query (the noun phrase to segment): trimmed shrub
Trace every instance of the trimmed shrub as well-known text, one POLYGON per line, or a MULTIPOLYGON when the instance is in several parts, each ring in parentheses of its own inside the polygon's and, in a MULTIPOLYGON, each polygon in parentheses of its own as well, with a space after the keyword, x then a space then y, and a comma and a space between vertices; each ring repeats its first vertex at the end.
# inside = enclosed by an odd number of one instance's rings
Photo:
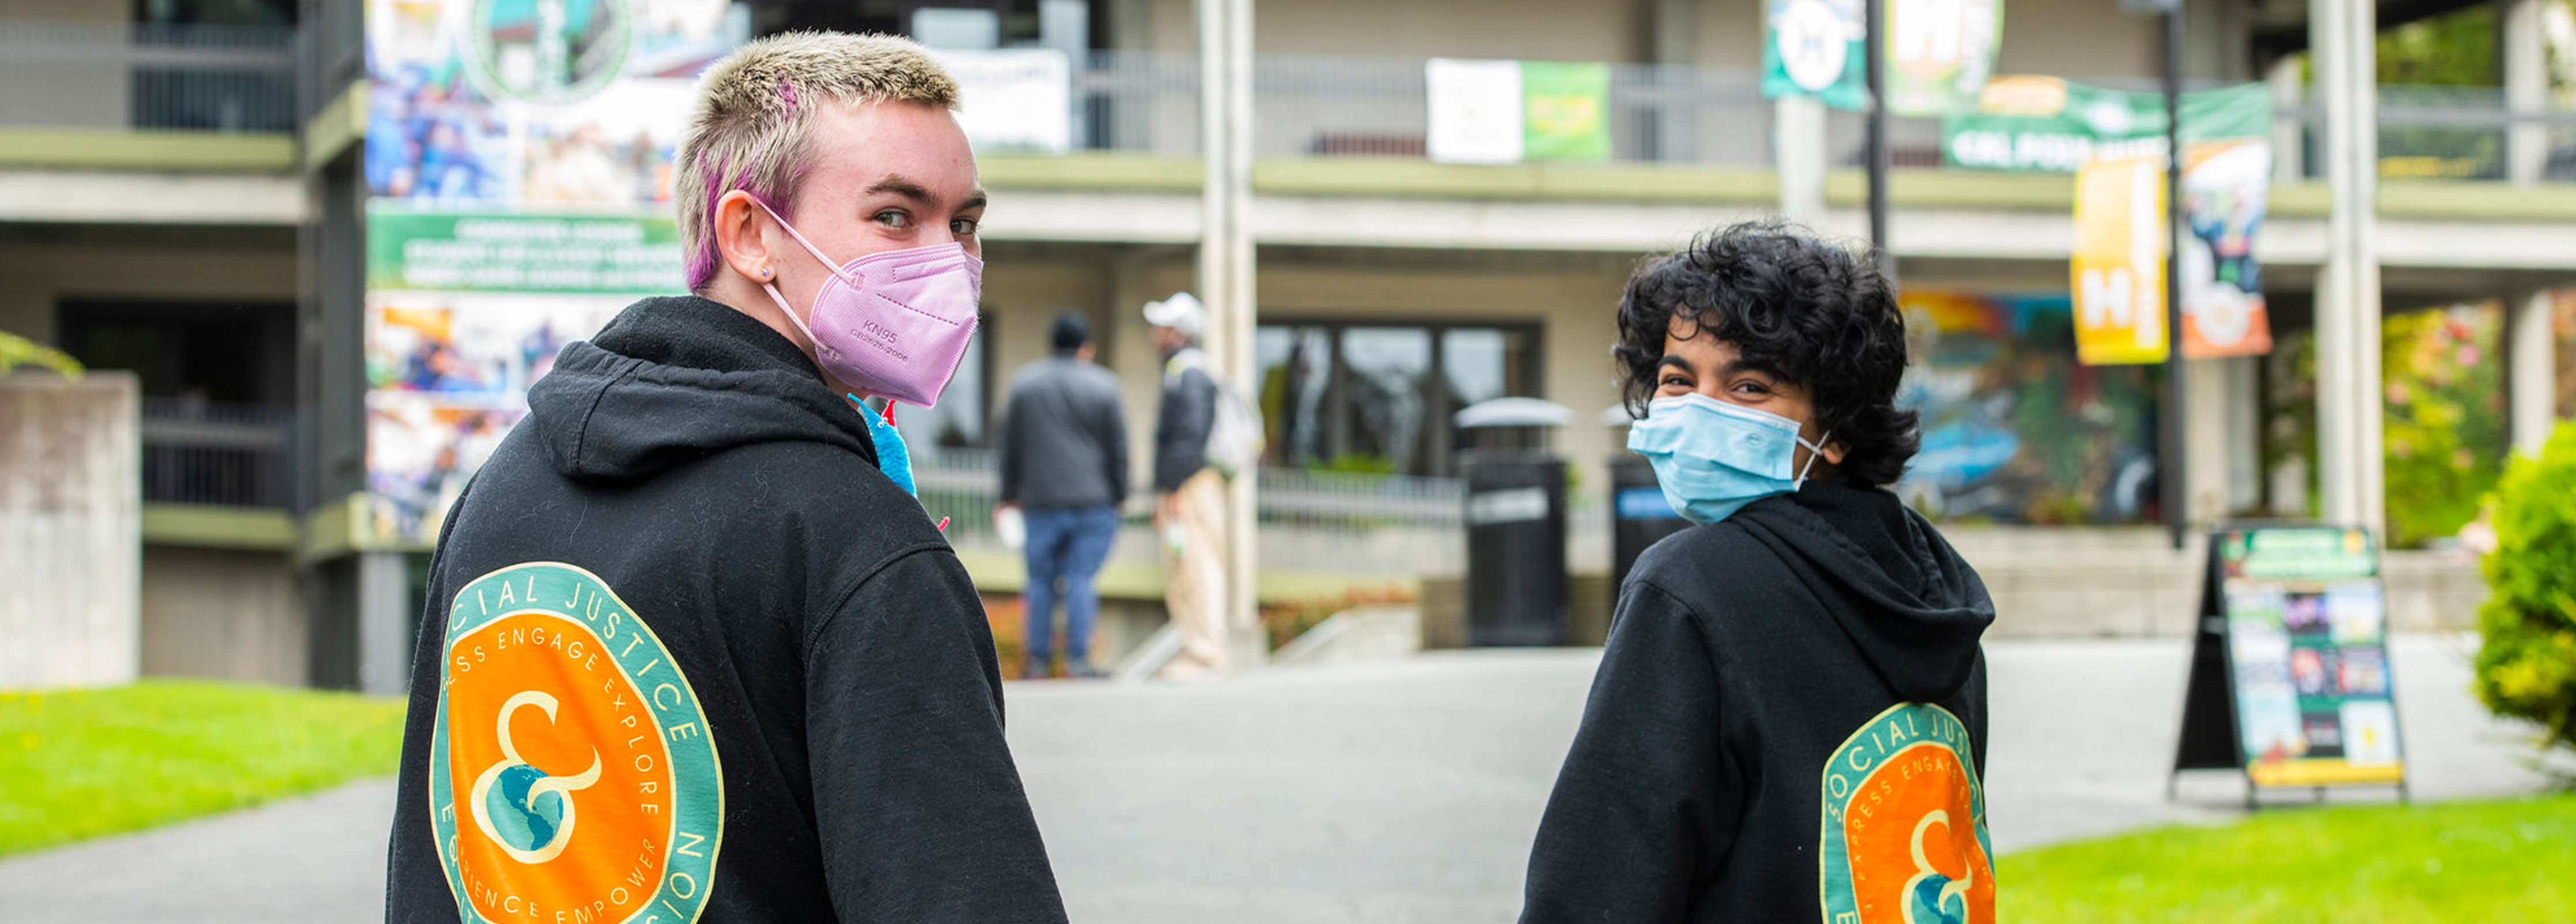
POLYGON ((2515 458, 2494 497, 2496 548, 2484 561, 2484 574, 2493 595, 2478 614, 2483 640, 2476 661, 2476 687, 2481 700, 2498 715, 2527 719, 2544 726, 2549 744, 2576 747, 2576 422, 2562 423, 2537 458, 2515 458))

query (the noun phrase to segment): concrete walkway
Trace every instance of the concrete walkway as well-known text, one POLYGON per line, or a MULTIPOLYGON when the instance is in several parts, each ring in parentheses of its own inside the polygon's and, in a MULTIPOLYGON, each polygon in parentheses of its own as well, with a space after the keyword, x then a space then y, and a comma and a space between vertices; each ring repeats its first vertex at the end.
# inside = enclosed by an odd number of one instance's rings
MULTIPOLYGON (((1011 739, 1076 922, 1494 922, 1513 918, 1528 844, 1580 710, 1597 650, 1435 653, 1400 661, 1279 669, 1222 684, 1129 687, 1067 682, 1010 685, 1011 739)), ((2180 806, 2163 799, 2188 653, 2185 641, 2002 641, 1989 645, 1993 722, 1988 784, 1992 832, 2001 852, 2161 823, 2222 822, 2240 816, 2241 780, 2221 772, 2186 780, 2180 806)), ((0 918, 10 922, 277 921, 349 922, 378 919, 392 783, 381 779, 231 815, 0 862, 0 918)), ((2403 637, 2394 650, 2407 751, 2419 800, 2524 793, 2544 785, 2518 729, 2491 721, 2467 692, 2469 643, 2452 637, 2403 637)), ((2351 792, 2343 802, 2386 798, 2351 792)))

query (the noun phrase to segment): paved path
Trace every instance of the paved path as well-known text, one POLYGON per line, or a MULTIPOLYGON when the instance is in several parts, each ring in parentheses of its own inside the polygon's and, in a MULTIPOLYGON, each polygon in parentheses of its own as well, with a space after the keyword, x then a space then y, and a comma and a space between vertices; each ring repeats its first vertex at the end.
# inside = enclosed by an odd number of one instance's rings
MULTIPOLYGON (((1089 922, 1493 922, 1513 917, 1528 843, 1579 711, 1597 651, 1437 653, 1399 662, 1284 669, 1214 685, 1126 687, 1066 682, 1010 685, 1011 737, 1075 921, 1089 922)), ((2001 851, 2157 824, 2237 818, 2242 783, 2224 772, 2188 779, 2181 806, 2163 800, 2188 651, 2183 641, 2004 641, 1990 645, 1993 721, 1988 784, 1993 835, 2001 851)), ((375 921, 393 786, 381 779, 232 815, 0 862, 0 918, 15 924, 169 921, 375 921)), ((2395 647, 2404 728, 2418 798, 2438 799, 2527 792, 2543 785, 2514 729, 2491 722, 2468 694, 2467 643, 2448 637, 2410 637, 2395 647)))

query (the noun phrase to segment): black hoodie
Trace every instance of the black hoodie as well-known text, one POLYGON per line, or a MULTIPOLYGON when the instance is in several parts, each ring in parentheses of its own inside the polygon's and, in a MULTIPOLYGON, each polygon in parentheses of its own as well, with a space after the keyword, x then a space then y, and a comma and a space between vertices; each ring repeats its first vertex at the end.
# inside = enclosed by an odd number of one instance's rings
POLYGON ((1724 521, 1682 531, 1646 551, 1623 586, 1612 632, 1580 728, 1545 812, 1530 862, 1523 922, 1823 921, 1830 923, 1988 919, 1994 889, 1981 786, 1987 717, 1980 636, 1994 614, 1982 581, 1933 529, 1888 493, 1815 481, 1796 493, 1758 500, 1724 521))
POLYGON ((529 394, 530 416, 507 437, 453 509, 429 571, 389 861, 387 920, 457 922, 461 897, 497 923, 770 921, 1059 922, 1065 919, 1047 858, 1004 739, 999 667, 974 587, 921 506, 878 471, 865 423, 788 340, 740 313, 704 298, 662 298, 634 304, 589 342, 571 344, 529 394))

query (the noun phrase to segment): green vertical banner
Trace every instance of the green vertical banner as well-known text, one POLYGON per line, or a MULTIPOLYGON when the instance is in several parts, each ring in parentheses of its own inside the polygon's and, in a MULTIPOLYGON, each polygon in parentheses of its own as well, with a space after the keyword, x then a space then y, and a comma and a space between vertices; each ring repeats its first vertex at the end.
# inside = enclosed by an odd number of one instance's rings
POLYGON ((1815 97, 1829 107, 1857 111, 1867 108, 1864 0, 1767 0, 1762 91, 1765 98, 1775 99, 1787 96, 1815 97))
POLYGON ((1901 116, 1939 116, 1974 108, 1992 71, 1999 42, 2002 12, 2002 0, 1884 0, 1888 33, 1886 48, 1888 106, 1891 114, 1901 116))
POLYGON ((1608 64, 1583 62, 1520 62, 1523 109, 1523 161, 1609 161, 1612 145, 1608 125, 1611 73, 1608 64))

